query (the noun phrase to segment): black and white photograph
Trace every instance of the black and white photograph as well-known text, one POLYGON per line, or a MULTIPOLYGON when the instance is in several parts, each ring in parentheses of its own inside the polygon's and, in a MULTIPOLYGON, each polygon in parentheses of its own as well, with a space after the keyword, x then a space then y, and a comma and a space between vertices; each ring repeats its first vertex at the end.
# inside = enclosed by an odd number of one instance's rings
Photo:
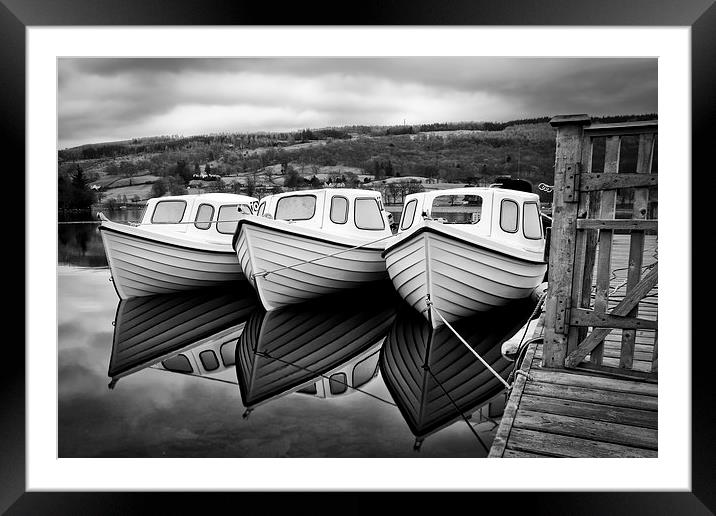
POLYGON ((57 57, 57 458, 448 458, 659 458, 658 305, 659 60, 655 57, 388 56, 136 57, 57 57))

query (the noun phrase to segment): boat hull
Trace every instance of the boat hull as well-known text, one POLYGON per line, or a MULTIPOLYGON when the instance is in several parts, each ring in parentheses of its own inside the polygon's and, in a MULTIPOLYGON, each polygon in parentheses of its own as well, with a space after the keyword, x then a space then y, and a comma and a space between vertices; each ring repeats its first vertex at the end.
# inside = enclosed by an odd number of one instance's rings
POLYGON ((427 303, 428 295, 433 305, 446 321, 450 323, 471 315, 505 305, 511 301, 527 297, 542 283, 547 266, 544 262, 521 259, 477 244, 468 238, 463 239, 427 226, 402 238, 398 242, 389 244, 384 253, 388 273, 399 295, 409 304, 437 327, 444 323, 439 316, 429 309, 427 303))
POLYGON ((143 296, 175 293, 190 290, 217 287, 245 279, 235 253, 227 243, 225 251, 194 248, 131 233, 131 227, 118 229, 104 223, 100 229, 115 288, 120 298, 124 299, 143 296))
POLYGON ((381 255, 383 246, 366 247, 355 249, 354 242, 331 241, 317 236, 321 232, 298 228, 295 232, 285 222, 241 220, 239 225, 235 242, 236 254, 246 277, 257 292, 262 304, 267 311, 356 288, 371 282, 387 280, 385 262, 381 255))

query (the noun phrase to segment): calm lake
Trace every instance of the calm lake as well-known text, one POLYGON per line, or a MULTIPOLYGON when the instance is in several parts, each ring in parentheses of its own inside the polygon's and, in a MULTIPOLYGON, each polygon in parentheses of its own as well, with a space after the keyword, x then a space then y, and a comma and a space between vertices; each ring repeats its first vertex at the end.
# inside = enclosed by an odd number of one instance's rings
MULTIPOLYGON (((248 285, 241 283, 226 289, 132 299, 120 302, 111 282, 97 223, 58 224, 59 457, 484 457, 493 439, 504 401, 501 385, 447 328, 435 331, 394 293, 389 282, 325 300, 265 313, 248 285)), ((515 303, 504 310, 458 322, 455 329, 498 371, 511 371, 512 364, 500 356, 500 344, 517 333, 529 318, 535 302, 515 303)), ((114 220, 138 220, 140 211, 107 215, 114 220)))

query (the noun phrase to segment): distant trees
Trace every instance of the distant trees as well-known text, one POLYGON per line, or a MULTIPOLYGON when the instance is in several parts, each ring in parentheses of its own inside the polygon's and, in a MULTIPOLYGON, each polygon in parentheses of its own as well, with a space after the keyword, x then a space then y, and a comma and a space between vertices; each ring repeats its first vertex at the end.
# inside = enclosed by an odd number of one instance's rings
POLYGON ((289 167, 285 177, 284 186, 291 188, 295 188, 299 187, 302 183, 302 178, 298 172, 293 168, 289 167))
POLYGON ((87 186, 89 182, 81 166, 77 165, 74 173, 70 176, 63 175, 58 178, 58 207, 63 210, 72 209, 89 209, 95 200, 95 192, 87 186))

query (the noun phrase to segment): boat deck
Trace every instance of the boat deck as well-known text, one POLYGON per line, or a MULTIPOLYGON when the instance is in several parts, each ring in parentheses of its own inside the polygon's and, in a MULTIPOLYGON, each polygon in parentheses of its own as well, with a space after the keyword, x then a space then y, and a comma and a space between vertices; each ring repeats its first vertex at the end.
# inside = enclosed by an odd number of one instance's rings
POLYGON ((521 369, 530 376, 518 375, 488 457, 657 457, 657 383, 620 379, 562 370, 541 369, 541 344, 531 343, 521 369))

